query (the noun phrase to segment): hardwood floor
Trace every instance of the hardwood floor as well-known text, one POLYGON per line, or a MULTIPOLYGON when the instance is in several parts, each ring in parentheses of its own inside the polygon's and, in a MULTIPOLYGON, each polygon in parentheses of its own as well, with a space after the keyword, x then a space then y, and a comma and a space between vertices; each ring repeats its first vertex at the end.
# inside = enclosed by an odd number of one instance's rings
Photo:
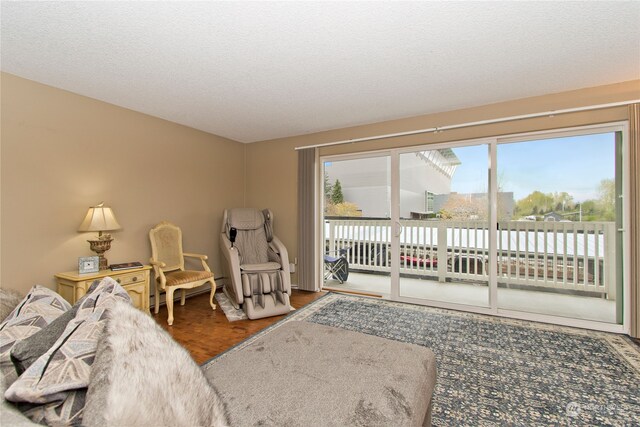
MULTIPOLYGON (((205 293, 187 299, 184 306, 180 306, 179 302, 174 303, 174 321, 172 326, 167 325, 167 311, 166 306, 162 305, 157 315, 153 313, 154 307, 150 308, 154 318, 173 338, 190 352, 196 363, 200 364, 221 353, 254 334, 285 317, 285 315, 255 320, 242 320, 229 323, 219 305, 214 312, 209 305, 209 293, 205 293)), ((293 290, 291 297, 291 305, 297 309, 323 296, 326 292, 312 292, 293 290)))

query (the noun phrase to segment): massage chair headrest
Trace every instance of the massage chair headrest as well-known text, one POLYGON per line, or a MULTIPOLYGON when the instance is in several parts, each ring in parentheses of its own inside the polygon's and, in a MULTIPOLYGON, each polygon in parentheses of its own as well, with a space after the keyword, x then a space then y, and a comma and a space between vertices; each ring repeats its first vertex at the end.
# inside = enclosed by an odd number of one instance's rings
POLYGON ((230 229, 235 227, 238 231, 247 230, 254 230, 264 227, 267 235, 267 241, 272 241, 272 230, 271 221, 272 215, 270 210, 266 209, 262 211, 254 208, 235 208, 226 210, 226 217, 225 232, 228 238, 230 235, 230 229))

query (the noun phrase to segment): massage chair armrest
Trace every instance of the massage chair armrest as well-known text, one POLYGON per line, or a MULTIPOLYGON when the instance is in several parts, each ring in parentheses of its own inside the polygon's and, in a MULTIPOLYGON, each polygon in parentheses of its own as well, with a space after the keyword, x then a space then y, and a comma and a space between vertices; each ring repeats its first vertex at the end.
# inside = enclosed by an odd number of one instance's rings
POLYGON ((280 260, 278 261, 281 265, 281 266, 286 278, 285 281, 285 292, 289 293, 291 292, 290 283, 290 268, 289 261, 288 252, 286 248, 279 238, 273 236, 272 240, 269 244, 272 250, 279 256, 280 260))
POLYGON ((242 304, 244 300, 244 296, 242 290, 242 285, 240 265, 239 254, 237 248, 232 246, 230 241, 224 233, 221 233, 220 238, 220 247, 223 258, 223 262, 226 266, 226 270, 230 276, 226 279, 231 281, 231 289, 232 289, 238 304, 242 304))

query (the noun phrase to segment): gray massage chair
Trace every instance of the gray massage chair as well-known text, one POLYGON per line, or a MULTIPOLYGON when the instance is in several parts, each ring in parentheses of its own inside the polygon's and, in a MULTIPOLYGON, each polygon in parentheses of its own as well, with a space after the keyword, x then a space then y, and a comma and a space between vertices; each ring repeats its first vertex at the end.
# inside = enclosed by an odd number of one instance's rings
POLYGON ((236 309, 242 307, 249 319, 256 319, 289 313, 291 309, 290 300, 291 289, 288 252, 280 240, 273 234, 272 213, 269 209, 261 210, 250 208, 237 208, 224 210, 220 242, 223 268, 225 277, 223 291, 236 309))

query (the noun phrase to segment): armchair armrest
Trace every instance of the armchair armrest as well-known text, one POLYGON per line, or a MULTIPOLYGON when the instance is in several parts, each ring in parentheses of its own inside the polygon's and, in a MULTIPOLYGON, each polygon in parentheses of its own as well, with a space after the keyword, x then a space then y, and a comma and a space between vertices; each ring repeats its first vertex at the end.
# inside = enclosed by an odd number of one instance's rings
POLYGON ((206 261, 209 257, 207 255, 192 253, 183 252, 183 256, 186 257, 195 258, 200 259, 201 262, 204 270, 210 272, 212 272, 211 271, 206 261))
POLYGON ((152 258, 149 261, 153 268, 156 279, 156 286, 160 286, 161 289, 165 289, 166 285, 166 277, 162 269, 167 265, 163 262, 157 261, 152 258), (158 282, 157 278, 159 280, 159 284, 158 282))
POLYGON ((208 256, 206 255, 193 253, 189 253, 183 252, 183 256, 187 257, 198 258, 202 260, 207 260, 208 258, 208 256))
POLYGON ((152 259, 150 259, 149 262, 152 266, 160 268, 162 268, 166 267, 166 264, 164 262, 156 261, 152 259))

